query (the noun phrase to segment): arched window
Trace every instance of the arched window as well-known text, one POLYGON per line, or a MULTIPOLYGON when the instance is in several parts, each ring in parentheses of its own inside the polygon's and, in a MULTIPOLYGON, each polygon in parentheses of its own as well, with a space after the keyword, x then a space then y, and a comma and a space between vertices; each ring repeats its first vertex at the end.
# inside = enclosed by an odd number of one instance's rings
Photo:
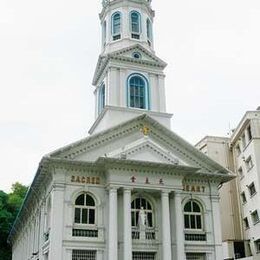
POLYGON ((185 229, 202 230, 202 212, 201 208, 199 204, 193 200, 191 200, 187 202, 184 207, 184 225, 185 229))
POLYGON ((103 82, 101 86, 100 85, 99 94, 99 113, 104 109, 105 105, 105 85, 103 82))
POLYGON ((135 199, 134 199, 131 204, 131 215, 132 227, 138 227, 141 225, 143 225, 147 227, 154 227, 154 219, 152 207, 149 201, 144 198, 139 197, 135 199))
POLYGON ((130 15, 131 23, 131 33, 132 31, 131 37, 135 39, 140 39, 141 27, 140 14, 136 11, 132 11, 130 15))
POLYGON ((147 41, 149 45, 151 45, 152 39, 152 26, 151 22, 147 17, 146 23, 147 37, 147 41))
POLYGON ((128 106, 133 108, 148 109, 149 109, 149 100, 148 95, 149 97, 148 88, 148 84, 146 79, 142 76, 138 74, 132 74, 128 79, 128 106))
POLYGON ((117 12, 112 15, 112 32, 113 40, 117 40, 121 38, 121 14, 118 12, 117 12))
POLYGON ((78 196, 75 201, 75 211, 74 222, 78 224, 84 224, 93 225, 95 224, 96 206, 93 197, 86 193, 85 193, 78 196))

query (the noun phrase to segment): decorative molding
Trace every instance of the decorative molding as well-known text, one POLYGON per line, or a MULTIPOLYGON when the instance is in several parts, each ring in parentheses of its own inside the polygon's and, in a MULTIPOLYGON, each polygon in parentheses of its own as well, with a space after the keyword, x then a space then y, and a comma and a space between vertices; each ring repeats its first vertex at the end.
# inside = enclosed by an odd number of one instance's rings
POLYGON ((98 60, 93 79, 92 84, 96 86, 101 76, 107 69, 108 63, 112 60, 117 60, 121 62, 124 62, 143 65, 150 67, 156 67, 162 69, 164 69, 167 65, 167 63, 166 63, 158 57, 139 44, 135 44, 135 45, 130 46, 114 52, 104 55, 100 55, 98 60), (138 51, 150 58, 152 59, 150 60, 140 59, 136 59, 132 57, 123 56, 122 54, 128 53, 134 51, 138 51))

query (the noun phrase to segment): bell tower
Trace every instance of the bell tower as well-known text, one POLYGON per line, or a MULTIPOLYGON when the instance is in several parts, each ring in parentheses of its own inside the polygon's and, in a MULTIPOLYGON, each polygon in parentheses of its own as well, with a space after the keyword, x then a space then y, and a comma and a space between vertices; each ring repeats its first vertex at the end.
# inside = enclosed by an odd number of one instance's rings
POLYGON ((167 64, 155 55, 153 31, 154 13, 151 6, 151 0, 104 0, 102 11, 99 16, 101 21, 102 35, 101 53, 98 60, 93 80, 96 107, 95 112, 96 120, 90 130, 90 134, 98 132, 131 119, 141 114, 146 113, 170 129, 170 124, 171 114, 166 113, 164 80, 165 76, 163 71, 167 64))

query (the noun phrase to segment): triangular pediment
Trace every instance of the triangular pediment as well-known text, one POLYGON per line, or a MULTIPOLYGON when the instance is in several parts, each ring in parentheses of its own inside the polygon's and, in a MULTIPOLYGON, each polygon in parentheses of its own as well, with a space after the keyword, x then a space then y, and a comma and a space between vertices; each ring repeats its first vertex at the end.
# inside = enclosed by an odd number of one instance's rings
POLYGON ((134 160, 149 161, 177 165, 175 164, 186 166, 199 168, 201 172, 214 173, 228 173, 228 170, 224 168, 199 151, 180 137, 147 115, 144 114, 133 119, 109 129, 106 130, 58 150, 50 154, 50 157, 77 161, 94 162, 103 157, 134 160))
POLYGON ((153 162, 159 163, 163 163, 179 165, 187 166, 187 164, 172 153, 168 150, 166 150, 157 143, 152 140, 148 137, 143 137, 125 146, 115 150, 107 154, 107 157, 132 160, 148 161, 153 162))
POLYGON ((97 82, 102 73, 105 69, 109 62, 110 61, 114 60, 115 61, 126 63, 133 63, 137 65, 139 64, 139 65, 158 68, 163 69, 165 68, 167 64, 153 53, 145 48, 139 44, 135 44, 135 45, 130 46, 108 54, 102 55, 100 55, 98 61, 95 72, 93 80, 93 85, 96 85, 97 82), (133 57, 133 53, 137 53, 137 51, 140 55, 140 57, 141 58, 137 59, 133 57))
POLYGON ((110 54, 110 57, 121 59, 126 58, 124 59, 129 59, 129 61, 136 62, 146 62, 155 65, 155 64, 158 66, 164 67, 167 65, 164 61, 159 58, 153 53, 149 51, 140 45, 138 44, 131 46, 120 50, 110 54), (139 59, 137 59, 133 57, 133 53, 138 53, 141 55, 139 59))

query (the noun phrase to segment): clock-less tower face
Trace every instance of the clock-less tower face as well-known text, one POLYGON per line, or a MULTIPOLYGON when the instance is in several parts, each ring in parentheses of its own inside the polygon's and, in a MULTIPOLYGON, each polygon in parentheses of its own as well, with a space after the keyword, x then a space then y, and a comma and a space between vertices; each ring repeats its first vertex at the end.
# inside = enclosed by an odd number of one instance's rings
POLYGON ((102 130, 134 117, 141 113, 148 113, 167 127, 170 127, 170 115, 166 113, 165 100, 164 77, 163 71, 166 65, 166 63, 156 56, 154 51, 153 36, 152 30, 154 17, 154 12, 151 7, 151 1, 143 0, 108 0, 103 2, 103 8, 100 14, 102 33, 102 49, 99 58, 94 76, 93 83, 95 87, 96 113, 96 121, 90 131, 92 133, 102 130))

